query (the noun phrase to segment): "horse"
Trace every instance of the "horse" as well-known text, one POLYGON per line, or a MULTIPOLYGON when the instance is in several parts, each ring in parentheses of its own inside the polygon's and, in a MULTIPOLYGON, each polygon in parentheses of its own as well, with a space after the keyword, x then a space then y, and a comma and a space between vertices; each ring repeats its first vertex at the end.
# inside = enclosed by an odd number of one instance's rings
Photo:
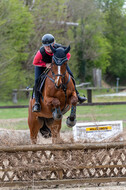
POLYGON ((70 115, 71 116, 67 117, 66 123, 69 127, 73 127, 76 123, 76 107, 78 100, 75 88, 72 77, 68 72, 67 69, 67 64, 68 60, 66 56, 66 55, 70 50, 70 46, 69 46, 65 49, 61 47, 60 47, 56 49, 51 46, 50 47, 53 53, 52 61, 50 71, 46 74, 46 78, 42 90, 42 98, 40 98, 41 110, 40 112, 32 112, 32 108, 35 102, 35 98, 30 98, 29 104, 28 115, 28 123, 30 131, 30 136, 32 144, 36 144, 37 142, 37 137, 39 130, 43 129, 45 125, 48 127, 51 132, 52 139, 52 143, 61 143, 60 132, 62 120, 62 117, 65 113, 71 109, 70 115))

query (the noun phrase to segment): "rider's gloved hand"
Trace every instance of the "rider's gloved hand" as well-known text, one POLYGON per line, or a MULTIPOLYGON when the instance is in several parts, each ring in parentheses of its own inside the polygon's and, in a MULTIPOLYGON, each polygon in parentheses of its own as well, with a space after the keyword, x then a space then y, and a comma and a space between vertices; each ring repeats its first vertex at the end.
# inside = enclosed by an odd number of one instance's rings
POLYGON ((51 63, 46 63, 46 67, 49 68, 51 68, 51 63))

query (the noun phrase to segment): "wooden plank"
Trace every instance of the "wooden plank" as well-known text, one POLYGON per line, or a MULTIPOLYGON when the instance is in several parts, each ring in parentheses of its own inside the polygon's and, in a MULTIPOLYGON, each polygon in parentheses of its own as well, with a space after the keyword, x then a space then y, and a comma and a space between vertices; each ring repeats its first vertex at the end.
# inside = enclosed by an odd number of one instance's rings
POLYGON ((104 105, 125 105, 126 103, 126 102, 97 102, 95 103, 87 103, 77 104, 77 106, 91 106, 104 105))
MULTIPOLYGON (((106 87, 108 88, 104 87, 90 87, 84 88, 85 90, 89 89, 94 90, 107 90, 111 89, 109 90, 114 89, 116 90, 117 89, 116 85, 115 87, 106 87)), ((121 90, 126 89, 126 86, 120 86, 117 88, 121 90)))
MULTIPOLYGON (((79 104, 78 102, 77 106, 90 106, 105 105, 125 105, 126 103, 126 102, 98 102, 94 103, 85 103, 79 104)), ((0 106, 0 109, 8 109, 23 108, 27 108, 30 106, 26 105, 14 105, 10 106, 0 106)))
POLYGON ((44 185, 49 186, 54 185, 58 185, 65 184, 63 185, 82 184, 86 183, 93 184, 107 183, 116 182, 126 182, 126 177, 109 177, 107 178, 88 178, 82 179, 84 178, 80 179, 73 179, 57 180, 49 180, 33 181, 20 181, 6 182, 0 183, 0 187, 33 187, 38 186, 43 187, 44 185))
POLYGON ((75 86, 77 87, 87 86, 91 85, 91 82, 84 82, 86 83, 82 83, 78 85, 75 86))
POLYGON ((0 109, 8 109, 21 108, 28 108, 30 106, 26 105, 14 105, 10 106, 0 106, 0 109))
POLYGON ((101 143, 84 143, 68 144, 55 144, 45 145, 47 144, 43 145, 25 145, 9 147, 8 146, 6 147, 4 146, 3 148, 1 145, 0 150, 0 152, 8 152, 12 153, 16 152, 20 151, 18 152, 36 151, 46 151, 50 150, 50 151, 54 150, 52 151, 67 150, 77 150, 90 149, 94 150, 101 149, 120 148, 125 148, 126 146, 126 142, 115 142, 107 143, 103 143, 99 142, 101 143))

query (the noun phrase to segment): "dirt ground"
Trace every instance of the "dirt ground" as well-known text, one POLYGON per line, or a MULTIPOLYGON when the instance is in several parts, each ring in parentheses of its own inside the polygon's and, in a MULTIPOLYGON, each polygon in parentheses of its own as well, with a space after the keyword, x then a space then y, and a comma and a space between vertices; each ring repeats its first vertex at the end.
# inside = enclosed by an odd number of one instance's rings
MULTIPOLYGON (((61 189, 58 188, 57 190, 126 190, 126 186, 110 186, 112 187, 108 186, 104 187, 106 186, 102 187, 84 187, 70 188, 59 188, 61 189)), ((53 189, 42 189, 45 190, 55 190, 53 189)))
POLYGON ((51 188, 47 189, 49 188, 44 189, 46 188, 42 189, 44 188, 39 188, 35 187, 29 188, 25 187, 27 188, 3 188, 5 187, 0 188, 0 190, 42 190, 40 189, 45 190, 126 190, 126 184, 118 185, 111 185, 110 183, 110 185, 99 187, 85 187, 87 186, 83 187, 70 187, 72 188, 67 187, 57 188, 52 188, 54 189, 51 188))

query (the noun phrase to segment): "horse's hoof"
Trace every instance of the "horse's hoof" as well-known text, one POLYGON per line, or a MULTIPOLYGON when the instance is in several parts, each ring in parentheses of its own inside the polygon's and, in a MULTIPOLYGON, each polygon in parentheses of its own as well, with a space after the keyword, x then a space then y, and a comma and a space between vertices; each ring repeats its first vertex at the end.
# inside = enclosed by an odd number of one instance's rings
POLYGON ((56 114, 58 113, 54 111, 52 114, 53 115, 53 119, 56 120, 61 120, 62 118, 62 114, 56 114))
POLYGON ((71 121, 69 116, 66 121, 67 126, 71 128, 76 124, 76 119, 72 120, 71 121))

